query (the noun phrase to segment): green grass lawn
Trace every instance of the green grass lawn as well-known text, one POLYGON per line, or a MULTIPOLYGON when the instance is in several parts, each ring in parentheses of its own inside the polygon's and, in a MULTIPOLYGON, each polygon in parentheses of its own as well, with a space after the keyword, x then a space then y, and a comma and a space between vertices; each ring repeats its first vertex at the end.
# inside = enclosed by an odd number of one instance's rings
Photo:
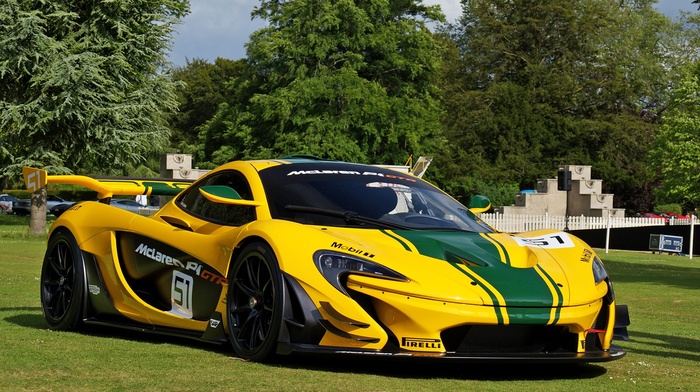
POLYGON ((514 390, 555 391, 698 390, 700 383, 700 260, 685 257, 616 251, 601 255, 614 281, 618 303, 630 305, 630 341, 616 342, 629 352, 622 360, 601 364, 557 366, 546 365, 454 364, 427 362, 390 362, 359 358, 313 357, 309 358, 287 357, 270 364, 249 363, 233 358, 229 348, 189 340, 163 337, 142 333, 95 328, 83 333, 56 332, 47 329, 41 314, 38 281, 46 239, 28 236, 23 222, 16 225, 3 221, 0 230, 0 390, 135 390, 158 391, 198 390, 343 391, 493 391, 514 390))

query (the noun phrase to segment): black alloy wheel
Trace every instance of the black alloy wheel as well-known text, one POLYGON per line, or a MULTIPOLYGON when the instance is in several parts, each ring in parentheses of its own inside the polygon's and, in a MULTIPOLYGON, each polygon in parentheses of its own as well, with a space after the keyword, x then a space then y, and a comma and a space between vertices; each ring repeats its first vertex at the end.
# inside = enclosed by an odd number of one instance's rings
POLYGON ((84 267, 81 252, 73 235, 68 230, 62 229, 53 234, 49 242, 42 266, 40 296, 44 318, 51 329, 62 330, 78 330, 82 325, 82 310, 85 286, 84 267))
POLYGON ((266 243, 251 243, 244 248, 232 266, 229 275, 229 284, 227 296, 227 307, 229 336, 234 350, 237 356, 244 359, 258 362, 263 361, 275 353, 279 331, 281 326, 283 301, 282 290, 282 280, 277 260, 271 248, 266 243))

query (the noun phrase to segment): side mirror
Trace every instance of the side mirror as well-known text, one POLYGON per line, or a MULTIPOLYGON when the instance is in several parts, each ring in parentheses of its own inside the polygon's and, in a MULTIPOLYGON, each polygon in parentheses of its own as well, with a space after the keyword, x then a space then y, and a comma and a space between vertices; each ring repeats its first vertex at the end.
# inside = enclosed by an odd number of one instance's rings
POLYGON ((468 208, 472 213, 477 214, 487 211, 491 208, 491 204, 490 200, 486 197, 481 195, 476 195, 472 197, 469 203, 468 208))
POLYGON ((262 205, 261 203, 253 200, 246 200, 241 197, 236 190, 228 186, 222 185, 207 185, 199 188, 199 192, 208 200, 215 203, 233 205, 252 206, 256 207, 262 205))

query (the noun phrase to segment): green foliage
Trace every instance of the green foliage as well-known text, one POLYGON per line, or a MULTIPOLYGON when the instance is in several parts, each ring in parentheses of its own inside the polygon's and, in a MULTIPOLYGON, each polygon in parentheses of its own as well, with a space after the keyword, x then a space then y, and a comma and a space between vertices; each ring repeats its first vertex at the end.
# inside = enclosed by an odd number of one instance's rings
POLYGON ((224 101, 229 89, 228 84, 231 79, 242 75, 245 65, 243 60, 232 60, 217 58, 213 64, 201 59, 188 60, 186 66, 175 68, 172 72, 172 79, 181 83, 177 90, 178 100, 180 104, 178 112, 173 116, 171 123, 173 130, 173 138, 171 145, 178 146, 180 150, 188 150, 197 140, 199 127, 214 116, 219 104, 224 101))
POLYGON ((464 13, 458 23, 445 31, 456 45, 445 68, 442 81, 448 116, 445 120, 447 138, 456 145, 449 150, 461 149, 478 159, 482 168, 470 173, 463 170, 454 173, 459 178, 474 177, 497 183, 533 184, 538 178, 549 177, 560 164, 591 164, 609 191, 616 192, 616 200, 629 209, 642 209, 653 201, 638 196, 655 185, 655 173, 649 168, 648 155, 649 146, 668 98, 668 85, 678 79, 677 64, 690 58, 691 50, 683 47, 679 38, 680 25, 674 25, 652 7, 653 1, 612 2, 605 0, 557 0, 542 2, 523 0, 468 0, 463 2, 464 13))
MULTIPOLYGON (((477 179, 470 184, 465 185, 465 190, 468 189, 468 193, 474 195, 483 195, 489 198, 492 206, 501 206, 514 204, 516 195, 520 190, 518 184, 502 184, 485 182, 477 179)), ((467 193, 462 190, 461 194, 467 193)))
POLYGON ((219 109, 215 117, 203 127, 200 136, 204 160, 217 164, 237 158, 275 157, 295 153, 305 153, 330 158, 372 163, 403 163, 411 154, 418 155, 433 151, 444 142, 439 123, 441 111, 434 79, 439 69, 441 46, 425 26, 425 22, 442 20, 443 16, 433 7, 423 6, 420 1, 389 2, 378 0, 359 2, 344 0, 325 2, 297 0, 293 1, 263 1, 253 15, 269 20, 269 25, 253 34, 249 43, 247 65, 244 75, 233 81, 229 98, 219 109))
POLYGON ((662 191, 668 199, 674 200, 679 202, 688 201, 696 206, 700 204, 700 83, 697 70, 686 77, 675 91, 672 103, 656 136, 653 156, 654 164, 663 174, 662 191))
POLYGON ((678 214, 682 214, 684 212, 682 207, 680 204, 676 203, 672 203, 668 204, 660 204, 655 206, 652 211, 668 213, 670 212, 678 214))
MULTIPOLYGON (((49 184, 47 187, 47 194, 59 196, 63 199, 73 201, 97 200, 97 192, 86 189, 82 187, 67 185, 49 184)), ((16 189, 14 190, 10 189, 2 192, 11 195, 19 199, 26 199, 31 198, 32 193, 25 189, 16 189)))
MULTIPOLYGON (((662 177, 661 187, 655 190, 660 200, 670 203, 681 203, 686 210, 697 208, 700 204, 700 106, 700 62, 695 58, 690 58, 681 69, 683 77, 679 82, 673 84, 672 98, 668 105, 662 125, 655 136, 651 157, 653 168, 660 172, 662 177)), ((684 34, 678 37, 679 42, 691 48, 697 48, 700 43, 700 14, 683 15, 682 21, 686 27, 684 34)))
POLYGON ((5 0, 0 3, 0 112, 2 174, 16 176, 22 165, 37 165, 56 173, 84 170, 91 172, 142 161, 145 153, 166 144, 168 135, 167 116, 177 105, 174 93, 174 84, 167 75, 161 72, 174 24, 188 12, 189 4, 186 0, 94 1, 77 0, 55 1, 5 0))

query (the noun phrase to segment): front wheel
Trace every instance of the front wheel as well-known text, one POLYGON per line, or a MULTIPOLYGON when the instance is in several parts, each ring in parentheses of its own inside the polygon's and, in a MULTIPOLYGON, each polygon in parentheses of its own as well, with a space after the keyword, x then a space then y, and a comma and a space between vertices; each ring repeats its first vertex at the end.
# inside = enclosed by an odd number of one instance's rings
POLYGON ((73 235, 68 230, 60 230, 53 235, 48 244, 42 267, 41 278, 41 292, 40 296, 44 317, 50 329, 63 330, 78 330, 82 324, 82 311, 85 281, 83 261, 80 250, 73 235))
POLYGON ((275 352, 282 319, 282 279, 277 260, 272 250, 267 244, 259 242, 249 244, 244 248, 231 267, 228 280, 227 305, 229 337, 236 355, 241 358, 257 362, 265 360, 275 352))

